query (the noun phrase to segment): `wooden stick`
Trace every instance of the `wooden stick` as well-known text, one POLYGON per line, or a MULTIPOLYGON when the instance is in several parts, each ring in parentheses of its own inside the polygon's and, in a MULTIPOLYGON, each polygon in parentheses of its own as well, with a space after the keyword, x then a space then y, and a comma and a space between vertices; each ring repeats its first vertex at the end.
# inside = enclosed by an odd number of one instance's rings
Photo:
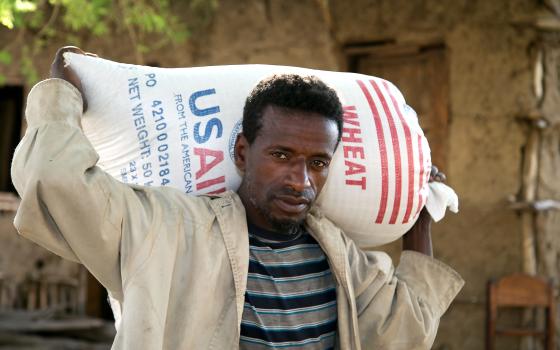
MULTIPOLYGON (((538 179, 538 163, 540 136, 539 128, 533 127, 530 132, 525 149, 525 154, 523 166, 522 183, 523 187, 522 194, 522 200, 526 202, 535 202, 538 179)), ((531 211, 522 211, 521 216, 522 244, 523 266, 523 271, 528 274, 533 276, 537 274, 535 235, 535 214, 531 211)), ((533 338, 529 337, 522 337, 521 348, 525 350, 530 350, 535 349, 535 342, 533 338)), ((531 323, 535 316, 532 309, 525 309, 523 313, 522 322, 525 325, 531 323)))
POLYGON ((511 203, 510 208, 514 210, 521 210, 519 211, 527 210, 537 212, 553 210, 560 210, 560 201, 549 199, 545 200, 538 200, 530 202, 524 202, 526 201, 518 202, 520 201, 511 203))
MULTIPOLYGON (((523 166, 523 183, 522 200, 526 202, 535 202, 538 174, 538 158, 540 138, 540 132, 537 128, 533 128, 530 133, 525 150, 525 160, 523 166)), ((532 275, 536 275, 537 271, 535 245, 534 213, 525 211, 521 213, 522 244, 523 260, 523 271, 528 274, 532 275)))

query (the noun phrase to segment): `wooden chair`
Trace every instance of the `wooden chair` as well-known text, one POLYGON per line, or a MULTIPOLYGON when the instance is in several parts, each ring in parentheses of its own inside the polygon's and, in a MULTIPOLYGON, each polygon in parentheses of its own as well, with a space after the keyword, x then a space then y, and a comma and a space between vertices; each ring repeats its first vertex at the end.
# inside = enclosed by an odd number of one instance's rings
POLYGON ((494 350, 496 335, 507 336, 530 336, 543 338, 545 343, 545 350, 555 350, 555 303, 553 289, 552 285, 548 282, 541 278, 519 273, 504 277, 496 281, 489 281, 488 286, 487 313, 487 327, 486 350, 494 350), (524 328, 499 328, 496 324, 499 307, 540 307, 544 308, 546 316, 546 323, 544 329, 524 328))

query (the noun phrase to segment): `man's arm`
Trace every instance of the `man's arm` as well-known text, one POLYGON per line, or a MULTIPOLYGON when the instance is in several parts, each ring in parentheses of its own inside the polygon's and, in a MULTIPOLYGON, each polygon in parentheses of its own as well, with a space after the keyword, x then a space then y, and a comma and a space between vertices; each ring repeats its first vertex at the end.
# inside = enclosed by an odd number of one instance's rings
MULTIPOLYGON (((431 234, 430 230, 432 220, 427 210, 423 209, 416 223, 403 238, 403 250, 398 268, 394 268, 389 257, 383 252, 363 251, 357 248, 353 242, 348 242, 348 254, 352 268, 354 288, 356 292, 355 298, 358 311, 362 349, 411 350, 426 350, 431 348, 437 332, 440 318, 464 284, 462 278, 452 269, 443 263, 432 258, 431 234)), ((433 166, 430 181, 444 181, 446 177, 433 166)))
POLYGON ((409 350, 430 350, 437 333, 440 318, 449 306, 464 284, 462 278, 452 269, 443 263, 424 254, 408 250, 402 252, 398 267, 394 268, 390 258, 386 253, 377 251, 364 251, 355 246, 354 242, 347 240, 347 249, 355 294, 354 296, 357 308, 360 339, 362 349, 409 350))
MULTIPOLYGON (((403 250, 412 250, 432 257, 433 255, 432 249, 431 228, 432 219, 426 208, 423 208, 417 220, 410 230, 403 236, 403 250)), ((429 181, 445 182, 446 177, 443 173, 439 171, 437 167, 433 166, 432 167, 429 181)))
POLYGON ((431 257, 433 256, 431 234, 431 228, 432 218, 424 207, 413 227, 403 236, 403 250, 409 250, 421 253, 431 257))
MULTIPOLYGON (((80 262, 86 266, 98 280, 118 298, 121 292, 121 259, 127 256, 127 251, 140 237, 127 236, 123 245, 122 227, 132 227, 128 221, 135 212, 133 227, 148 227, 145 216, 140 214, 144 212, 144 206, 129 187, 117 181, 97 167, 98 156, 80 128, 83 105, 82 93, 75 86, 76 82, 68 82, 65 75, 55 75, 56 79, 43 80, 31 90, 27 100, 26 113, 28 128, 16 150, 12 164, 12 180, 22 200, 14 221, 15 226, 20 234, 65 258, 80 262)), ((53 71, 63 66, 61 50, 53 63, 53 71)))

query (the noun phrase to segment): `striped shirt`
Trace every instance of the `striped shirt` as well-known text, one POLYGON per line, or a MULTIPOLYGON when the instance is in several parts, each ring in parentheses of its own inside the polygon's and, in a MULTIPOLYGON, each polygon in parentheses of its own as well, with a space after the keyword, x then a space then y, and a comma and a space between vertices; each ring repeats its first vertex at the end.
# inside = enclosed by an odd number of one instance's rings
POLYGON ((250 255, 247 288, 241 326, 240 349, 244 350, 263 349, 272 349, 325 350, 334 348, 337 325, 336 290, 335 283, 326 256, 314 238, 303 230, 296 237, 265 231, 250 224, 249 231, 250 255))

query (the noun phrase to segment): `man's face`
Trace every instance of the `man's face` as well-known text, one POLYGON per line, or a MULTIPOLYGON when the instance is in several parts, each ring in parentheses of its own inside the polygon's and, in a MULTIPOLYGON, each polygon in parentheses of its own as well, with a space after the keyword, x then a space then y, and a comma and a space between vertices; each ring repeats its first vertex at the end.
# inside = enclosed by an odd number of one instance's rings
POLYGON ((262 126, 253 144, 249 145, 244 136, 240 135, 236 144, 236 165, 244 173, 242 183, 238 192, 244 204, 248 216, 252 223, 263 228, 283 233, 290 233, 303 222, 310 208, 323 187, 327 178, 329 165, 336 148, 338 132, 336 123, 318 114, 291 110, 278 107, 269 106, 265 108, 261 122, 262 126))

